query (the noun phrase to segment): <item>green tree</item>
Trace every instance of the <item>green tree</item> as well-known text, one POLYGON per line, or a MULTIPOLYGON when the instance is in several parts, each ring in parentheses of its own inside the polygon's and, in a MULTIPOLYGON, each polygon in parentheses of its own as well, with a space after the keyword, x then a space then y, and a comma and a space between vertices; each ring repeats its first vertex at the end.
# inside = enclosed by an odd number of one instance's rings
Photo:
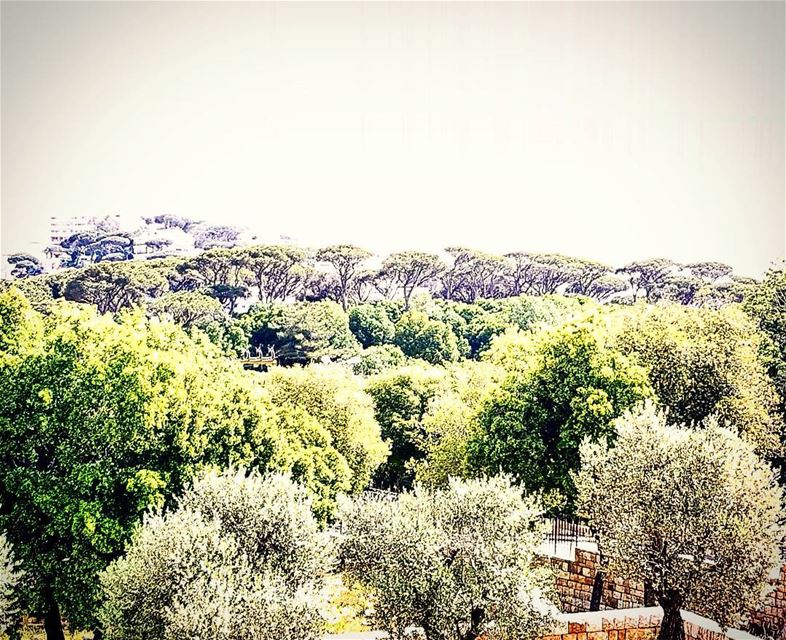
POLYGON ((204 332, 223 352, 232 357, 240 356, 248 347, 247 339, 243 330, 229 315, 217 299, 196 291, 179 291, 165 294, 148 303, 148 314, 152 316, 171 319, 192 335, 195 329, 204 332))
POLYGON ((304 282, 307 272, 303 264, 306 258, 306 253, 303 249, 287 246, 268 245, 244 248, 242 252, 247 272, 246 277, 246 283, 256 288, 260 302, 283 301, 295 295, 304 282))
POLYGON ((665 305, 652 308, 640 307, 621 311, 614 343, 619 350, 638 361, 647 368, 649 381, 661 405, 668 409, 669 419, 677 423, 697 423, 714 414, 723 425, 736 430, 755 444, 759 453, 770 458, 781 455, 782 447, 783 420, 778 411, 778 396, 768 376, 761 356, 764 338, 753 323, 737 308, 727 308, 717 310, 687 308, 679 305, 665 305))
POLYGON ((599 322, 588 322, 574 323, 532 336, 517 369, 484 401, 478 414, 478 435, 470 445, 471 460, 476 468, 492 473, 501 469, 512 474, 530 491, 544 491, 561 496, 566 502, 556 510, 572 513, 576 491, 569 473, 579 468, 579 446, 585 438, 596 440, 613 435, 612 420, 651 393, 645 371, 608 345, 608 337, 599 322))
POLYGON ((353 372, 358 375, 363 376, 369 376, 378 374, 388 370, 400 367, 404 365, 407 359, 401 349, 394 345, 387 344, 379 346, 373 346, 363 350, 358 356, 359 360, 353 366, 353 372))
POLYGON ((432 364, 456 361, 459 357, 458 343, 455 335, 447 324, 429 318, 425 313, 418 311, 409 311, 403 314, 395 326, 396 330, 394 342, 407 356, 422 359, 432 364))
POLYGON ((407 252, 394 253, 387 257, 382 266, 381 273, 387 280, 392 282, 395 290, 401 289, 405 310, 409 310, 411 296, 417 288, 430 285, 444 270, 445 266, 437 255, 418 251, 405 251, 407 252))
POLYGON ((328 301, 310 303, 259 305, 241 318, 240 323, 248 335, 250 346, 266 351, 272 348, 280 364, 304 364, 326 360, 341 360, 350 358, 357 353, 360 347, 349 328, 348 317, 336 303, 328 301))
POLYGON ((636 261, 630 263, 617 270, 617 274, 623 274, 629 278, 633 289, 634 301, 638 299, 640 291, 644 291, 647 301, 651 301, 653 293, 669 275, 679 270, 679 265, 668 259, 652 259, 636 261))
POLYGON ((427 640, 502 640, 533 640, 541 636, 552 622, 551 609, 542 597, 550 582, 548 570, 536 564, 535 553, 543 534, 540 508, 534 499, 522 497, 520 489, 512 486, 508 478, 500 477, 487 480, 452 481, 447 488, 432 491, 421 487, 390 500, 365 496, 342 505, 341 516, 343 527, 339 553, 347 574, 371 591, 375 600, 373 622, 385 629, 394 640, 402 640, 407 626, 421 626, 427 640))
POLYGON ((278 407, 292 407, 303 411, 314 419, 329 434, 331 444, 341 456, 351 471, 350 484, 345 490, 360 491, 367 488, 376 469, 387 458, 388 450, 380 435, 380 426, 375 419, 371 399, 361 388, 360 381, 342 367, 328 367, 313 366, 304 368, 277 368, 265 375, 263 382, 273 404, 278 407))
POLYGON ((101 578, 106 601, 100 615, 109 640, 175 640, 181 638, 209 638, 213 640, 239 640, 251 637, 275 637, 287 640, 319 640, 324 624, 318 606, 325 576, 331 565, 329 541, 314 518, 307 493, 285 476, 249 474, 231 471, 220 474, 210 473, 196 480, 177 501, 176 508, 163 514, 157 511, 148 514, 121 558, 113 562, 101 578))
POLYGON ((422 422, 428 411, 431 400, 446 391, 446 375, 443 369, 420 364, 386 372, 370 380, 365 389, 372 399, 376 418, 381 427, 381 435, 390 445, 390 455, 377 472, 375 484, 385 488, 398 488, 412 486, 413 474, 410 463, 425 456, 422 446, 423 430, 422 422))
POLYGON ((770 345, 763 345, 768 372, 776 386, 780 399, 780 413, 786 417, 786 262, 781 267, 770 269, 761 284, 751 289, 743 304, 743 308, 758 324, 770 341, 770 345))
POLYGON ((38 258, 26 253, 15 253, 8 256, 6 262, 13 267, 10 274, 12 278, 17 278, 21 279, 39 275, 43 273, 43 268, 38 258))
POLYGON ((100 313, 114 313, 131 306, 142 304, 147 298, 159 295, 168 289, 166 280, 158 270, 145 263, 137 262, 124 262, 120 263, 100 263, 71 272, 63 291, 63 297, 67 300, 95 305, 100 313))
POLYGON ((667 425, 665 415, 651 405, 617 420, 615 442, 586 442, 581 449, 582 468, 575 481, 579 490, 579 512, 586 516, 599 538, 599 546, 612 576, 649 582, 664 613, 658 640, 682 640, 685 636, 680 610, 684 608, 706 615, 725 627, 737 624, 759 605, 771 569, 780 566, 780 549, 785 533, 782 521, 783 494, 770 467, 755 454, 753 446, 710 419, 702 429, 667 425))
POLYGON ((423 456, 407 462, 407 468, 414 471, 416 481, 428 486, 447 486, 450 477, 469 478, 477 473, 470 462, 469 445, 478 436, 478 426, 475 416, 482 401, 505 376, 504 370, 488 362, 467 362, 450 366, 447 383, 440 394, 430 400, 427 411, 420 422, 421 432, 415 435, 416 444, 423 456))
POLYGON ((320 249, 315 256, 318 261, 328 263, 333 267, 336 277, 336 284, 339 300, 344 311, 348 310, 350 291, 353 284, 359 274, 361 266, 372 254, 364 249, 351 245, 335 245, 320 249))
POLYGON ((291 472, 325 503, 352 484, 326 430, 304 412, 290 407, 273 408, 264 390, 240 366, 230 364, 205 338, 191 337, 171 323, 147 322, 141 313, 99 316, 93 308, 60 303, 44 316, 33 311, 17 291, 0 295, 0 376, 5 380, 0 399, 0 528, 5 530, 29 579, 21 586, 21 605, 44 618, 48 638, 62 640, 61 612, 76 629, 93 626, 98 594, 97 574, 117 555, 146 507, 160 505, 202 466, 235 464, 291 472))
POLYGON ((198 292, 188 291, 181 291, 165 294, 155 299, 148 305, 150 315, 168 317, 185 329, 193 327, 202 327, 214 321, 222 321, 227 318, 221 303, 214 298, 198 292))
POLYGON ((395 325, 390 319, 385 309, 381 306, 373 304, 363 304, 352 308, 348 314, 349 328, 364 348, 391 343, 395 336, 395 325))

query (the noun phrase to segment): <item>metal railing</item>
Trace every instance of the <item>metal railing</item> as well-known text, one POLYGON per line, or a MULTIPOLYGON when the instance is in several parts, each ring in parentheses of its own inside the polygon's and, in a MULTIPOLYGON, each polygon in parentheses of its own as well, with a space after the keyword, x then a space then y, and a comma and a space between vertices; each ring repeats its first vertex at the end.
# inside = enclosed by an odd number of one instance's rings
POLYGON ((550 520, 551 527, 546 536, 546 542, 554 545, 555 553, 559 544, 567 544, 571 546, 576 546, 580 543, 591 543, 595 542, 595 537, 589 527, 586 523, 578 520, 572 520, 566 519, 554 518, 550 520))

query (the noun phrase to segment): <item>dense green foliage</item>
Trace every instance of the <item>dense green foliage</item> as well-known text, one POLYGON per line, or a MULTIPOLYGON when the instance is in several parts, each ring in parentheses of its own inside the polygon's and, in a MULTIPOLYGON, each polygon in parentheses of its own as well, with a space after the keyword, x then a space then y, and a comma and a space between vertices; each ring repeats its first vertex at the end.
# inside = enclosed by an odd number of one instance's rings
POLYGON ((352 308, 348 315, 350 329, 354 335, 364 348, 381 345, 393 342, 396 331, 396 327, 390 318, 386 310, 380 305, 364 304, 352 308))
POLYGON ((278 396, 287 392, 286 377, 271 379, 267 389, 226 359, 202 336, 190 337, 174 324, 147 321, 139 312, 118 317, 98 316, 90 307, 59 306, 43 317, 32 310, 21 296, 11 291, 0 298, 0 375, 6 380, 0 402, 0 527, 5 528, 25 571, 33 578, 23 586, 23 605, 32 612, 51 612, 59 606, 74 626, 92 626, 98 589, 97 575, 118 552, 146 507, 160 505, 201 467, 239 465, 287 471, 307 485, 315 497, 317 513, 325 517, 338 491, 362 489, 385 453, 368 399, 359 390, 333 384, 322 396, 333 403, 329 410, 302 403, 303 399, 316 400, 321 378, 297 399, 285 401, 278 396))
POLYGON ((624 313, 619 323, 615 345, 621 352, 634 358, 647 368, 649 380, 661 405, 668 409, 669 420, 678 423, 699 423, 711 415, 716 416, 722 425, 732 428, 755 444, 759 453, 772 459, 781 456, 782 447, 783 417, 778 411, 778 395, 768 375, 762 356, 764 346, 763 337, 756 329, 755 324, 738 309, 700 310, 671 305, 650 308, 642 307, 624 313))
POLYGON ((770 269, 760 286, 752 287, 745 299, 743 307, 757 322, 771 342, 770 349, 766 354, 766 359, 771 377, 775 384, 781 400, 781 413, 786 415, 786 269, 770 269))
POLYGON ((339 496, 368 488, 446 490, 452 480, 506 472, 528 492, 540 492, 550 514, 573 515, 576 497, 573 472, 581 472, 581 442, 615 442, 622 414, 648 398, 663 411, 668 425, 691 424, 698 430, 717 423, 742 437, 767 461, 783 465, 786 287, 783 271, 772 271, 761 285, 733 278, 725 264, 703 263, 682 266, 660 260, 632 263, 615 274, 602 264, 549 254, 490 255, 454 246, 446 263, 436 255, 408 252, 393 255, 376 271, 366 268, 367 251, 342 244, 316 254, 289 247, 212 248, 192 258, 112 263, 100 260, 86 268, 33 276, 35 265, 20 258, 18 287, 0 295, 0 374, 6 383, 0 394, 0 521, 28 578, 16 590, 22 608, 39 615, 62 612, 74 626, 92 626, 96 620, 99 573, 120 554, 146 510, 166 505, 201 470, 233 466, 284 472, 305 487, 317 522, 331 523, 339 496), (245 371, 233 359, 272 355, 279 365, 266 372, 245 371))
POLYGON ((360 382, 345 369, 310 367, 302 368, 276 369, 263 378, 263 382, 273 405, 277 407, 290 407, 304 412, 315 420, 329 435, 329 440, 339 455, 341 464, 346 466, 348 471, 340 482, 335 470, 336 465, 329 465, 322 472, 321 483, 328 484, 335 482, 336 489, 344 491, 359 491, 367 487, 375 470, 387 458, 388 450, 380 438, 380 427, 375 420, 371 401, 361 387, 360 382))
POLYGON ((346 359, 357 353, 359 346, 350 330, 346 314, 333 302, 308 303, 264 305, 253 309, 241 319, 240 324, 248 335, 251 348, 274 354, 281 364, 295 364, 346 359))
POLYGON ((422 359, 432 364, 438 364, 455 361, 460 357, 457 340, 449 325, 443 322, 428 317, 425 313, 418 311, 407 311, 395 325, 395 333, 394 344, 400 348, 405 355, 414 358, 422 359))
POLYGON ((479 428, 470 448, 473 464, 489 474, 501 469, 514 475, 528 490, 550 492, 549 501, 565 501, 565 508, 572 509, 576 493, 568 473, 579 468, 579 447, 585 438, 596 440, 613 435, 612 421, 626 410, 651 394, 646 378, 646 371, 615 350, 607 348, 608 336, 599 322, 587 321, 536 334, 527 341, 515 371, 485 400, 477 417, 479 428))

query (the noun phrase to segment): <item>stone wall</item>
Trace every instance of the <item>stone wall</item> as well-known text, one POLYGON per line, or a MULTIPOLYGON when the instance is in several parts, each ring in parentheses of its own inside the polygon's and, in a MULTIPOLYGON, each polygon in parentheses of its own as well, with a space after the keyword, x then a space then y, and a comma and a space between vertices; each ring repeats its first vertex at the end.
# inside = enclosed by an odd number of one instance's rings
MULTIPOLYGON (((555 557, 543 558, 556 573, 556 588, 560 601, 562 612, 581 612, 589 610, 594 585, 599 563, 599 555, 595 552, 576 548, 573 561, 555 557)), ((607 578, 604 582, 600 606, 601 610, 619 609, 641 607, 644 603, 644 588, 641 582, 607 578)))
POLYGON ((782 637, 786 628, 786 566, 783 566, 777 575, 770 580, 772 589, 767 595, 763 606, 751 615, 750 620, 753 627, 758 629, 762 634, 771 637, 782 637))
MULTIPOLYGON (((558 624, 551 635, 544 636, 541 640, 655 640, 660 626, 663 611, 658 607, 619 610, 612 612, 597 611, 599 612, 562 614, 558 616, 558 624)), ((724 631, 713 621, 683 610, 682 615, 684 622, 686 640, 755 640, 754 636, 742 631, 731 629, 724 631)))

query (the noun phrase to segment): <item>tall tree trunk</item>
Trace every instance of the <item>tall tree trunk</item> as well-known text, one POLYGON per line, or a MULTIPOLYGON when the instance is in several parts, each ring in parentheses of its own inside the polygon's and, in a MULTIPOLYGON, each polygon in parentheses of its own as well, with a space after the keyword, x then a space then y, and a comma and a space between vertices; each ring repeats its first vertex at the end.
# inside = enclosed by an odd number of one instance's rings
POLYGON ((643 601, 645 607, 657 606, 657 600, 655 592, 650 581, 644 580, 643 601))
POLYGON ((660 604, 664 612, 660 630, 657 640, 685 640, 684 625, 681 615, 682 597, 680 593, 674 590, 670 589, 664 595, 660 597, 660 604))
POLYGON ((59 608, 51 588, 47 588, 44 595, 46 610, 44 620, 44 627, 47 640, 65 640, 61 617, 59 608))
POLYGON ((485 620, 485 612, 483 608, 476 607, 471 610, 471 625, 467 632, 464 636, 464 640, 476 640, 480 637, 481 631, 481 626, 485 620))
POLYGON ((597 571, 594 580, 590 602, 589 611, 599 611, 602 600, 604 581, 605 577, 603 571, 597 571))

